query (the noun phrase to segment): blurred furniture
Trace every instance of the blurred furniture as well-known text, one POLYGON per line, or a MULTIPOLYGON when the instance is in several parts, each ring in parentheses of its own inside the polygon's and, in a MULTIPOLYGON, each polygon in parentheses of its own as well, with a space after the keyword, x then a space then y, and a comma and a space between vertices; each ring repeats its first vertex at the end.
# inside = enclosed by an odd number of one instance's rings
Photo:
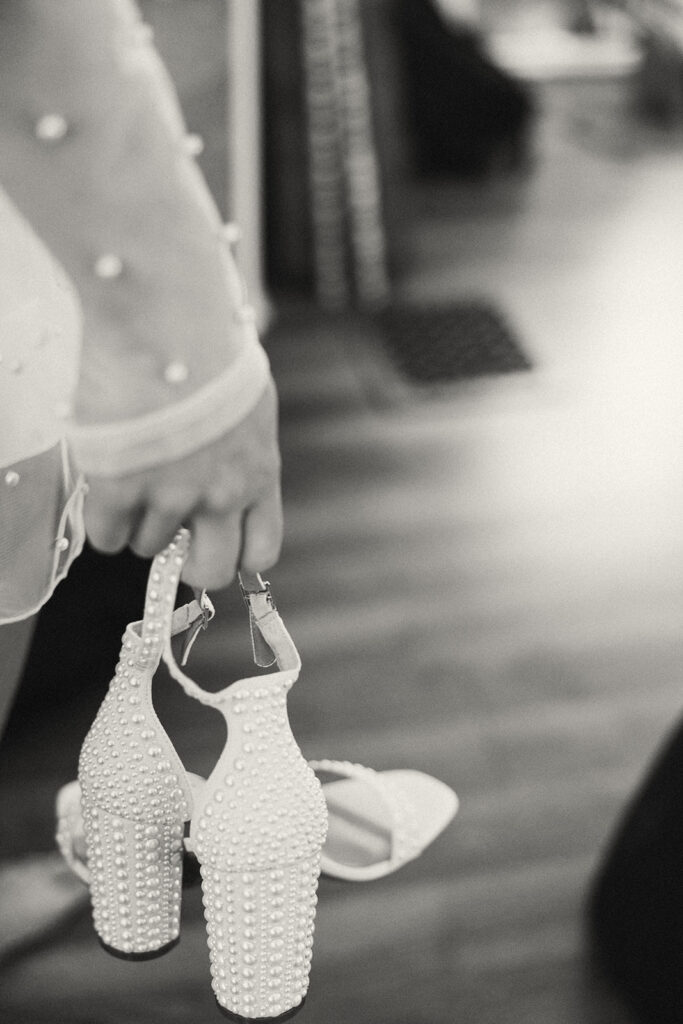
POLYGON ((643 38, 644 56, 640 77, 640 99, 646 110, 662 120, 674 122, 683 117, 683 0, 625 0, 625 7, 641 30, 643 38))
POLYGON ((517 163, 526 151, 526 132, 533 111, 528 88, 499 66, 486 51, 479 31, 445 16, 435 0, 303 0, 294 5, 264 0, 264 101, 266 170, 266 236, 268 277, 275 289, 314 292, 322 306, 337 308, 353 305, 368 309, 387 302, 401 253, 411 182, 416 173, 456 176, 479 175, 517 163))
POLYGON ((378 144, 375 86, 370 69, 377 58, 377 41, 368 34, 369 10, 377 5, 363 5, 357 0, 300 0, 296 5, 264 0, 264 91, 266 174, 266 236, 268 277, 277 289, 313 292, 322 306, 339 309, 352 305, 373 306, 386 300, 388 289, 384 166, 378 144))
POLYGON ((443 17, 440 7, 431 0, 402 0, 398 8, 402 57, 406 71, 406 98, 417 168, 425 175, 483 176, 497 167, 518 166, 526 150, 526 140, 533 113, 533 104, 529 90, 517 77, 502 69, 486 50, 481 33, 469 26, 443 17))

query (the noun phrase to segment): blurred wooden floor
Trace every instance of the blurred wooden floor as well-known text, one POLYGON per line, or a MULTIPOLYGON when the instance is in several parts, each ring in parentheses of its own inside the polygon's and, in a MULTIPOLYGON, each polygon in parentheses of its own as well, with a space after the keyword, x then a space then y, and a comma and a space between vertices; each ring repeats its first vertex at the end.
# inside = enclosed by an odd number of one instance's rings
MULTIPOLYGON (((533 169, 523 180, 419 191, 403 292, 425 302, 481 292, 502 304, 536 363, 532 373, 459 386, 432 398, 412 394, 391 376, 371 326, 361 321, 332 321, 307 310, 290 310, 271 340, 271 356, 281 390, 287 540, 281 563, 271 575, 278 604, 302 653, 304 672, 290 699, 293 725, 307 756, 348 757, 380 768, 410 766, 434 773, 459 791, 462 807, 455 823, 422 858, 391 878, 365 887, 322 881, 311 992, 300 1024, 628 1024, 627 1017, 589 976, 582 937, 582 903, 593 868, 623 802, 680 712, 681 615, 683 611, 680 292, 678 278, 683 246, 681 138, 654 134, 632 119, 622 86, 547 88, 533 169)), ((0 978, 2 1019, 8 1023, 208 1024, 219 1019, 212 1002, 199 893, 186 892, 182 944, 162 960, 130 965, 104 956, 84 916, 64 935, 14 965, 0 978)), ((4 744, 0 804, 13 834, 44 848, 52 791, 75 770, 78 738, 44 723, 34 734, 34 750, 4 744)), ((222 738, 207 709, 187 708, 173 689, 162 688, 161 705, 189 768, 208 771, 222 738)), ((196 676, 209 687, 224 685, 243 626, 237 599, 219 595, 219 617, 192 657, 196 676)))

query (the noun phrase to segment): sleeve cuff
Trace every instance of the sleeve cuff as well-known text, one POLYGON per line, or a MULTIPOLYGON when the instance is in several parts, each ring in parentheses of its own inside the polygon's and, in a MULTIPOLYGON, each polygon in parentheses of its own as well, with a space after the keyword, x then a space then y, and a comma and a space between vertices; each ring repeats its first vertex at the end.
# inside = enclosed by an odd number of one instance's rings
POLYGON ((78 468, 82 473, 106 477, 116 477, 143 471, 187 456, 227 433, 249 414, 261 397, 270 378, 269 362, 253 324, 245 325, 246 343, 237 357, 223 373, 185 399, 145 415, 119 422, 84 426, 72 421, 66 433, 78 468))

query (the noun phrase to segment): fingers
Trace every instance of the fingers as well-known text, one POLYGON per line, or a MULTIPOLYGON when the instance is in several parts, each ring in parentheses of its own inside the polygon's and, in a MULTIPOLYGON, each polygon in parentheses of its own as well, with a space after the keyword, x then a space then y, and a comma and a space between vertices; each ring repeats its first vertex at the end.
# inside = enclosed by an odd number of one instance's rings
POLYGON ((240 562, 241 567, 251 572, 262 572, 274 565, 279 558, 283 533, 283 519, 280 489, 277 485, 271 489, 266 496, 248 510, 244 519, 242 551, 240 562))
POLYGON ((182 574, 183 580, 192 586, 210 589, 222 588, 229 584, 240 567, 251 572, 263 572, 277 562, 281 548, 283 528, 281 496, 277 485, 263 498, 250 508, 244 516, 237 514, 224 515, 205 513, 196 516, 191 525, 192 540, 188 559, 182 574))
POLYGON ((95 548, 105 553, 116 553, 128 545, 139 557, 152 558, 170 542, 184 520, 189 525, 192 537, 189 557, 182 575, 185 582, 196 587, 214 589, 225 587, 231 582, 240 566, 251 572, 263 572, 277 562, 282 542, 282 510, 279 488, 273 488, 269 494, 254 505, 245 513, 222 514, 205 512, 195 515, 191 522, 188 515, 148 508, 140 519, 129 510, 88 502, 86 509, 86 527, 89 539, 95 548))
POLYGON ((84 518, 88 539, 95 548, 105 553, 117 553, 127 546, 136 554, 144 558, 152 558, 172 540, 178 529, 190 519, 197 502, 197 489, 188 485, 183 481, 169 483, 163 475, 152 487, 149 476, 142 474, 132 474, 125 478, 110 479, 90 478, 88 495, 85 503, 84 518))
POLYGON ((238 504, 229 512, 216 512, 205 509, 192 515, 192 507, 180 499, 176 502, 146 504, 141 497, 139 504, 133 502, 123 488, 115 489, 108 481, 93 484, 86 503, 85 518, 88 537, 95 548, 106 553, 117 553, 128 545, 140 557, 151 558, 165 548, 183 523, 190 527, 192 535, 190 555, 182 579, 194 586, 213 589, 227 586, 235 576, 238 566, 252 572, 261 572, 272 566, 278 559, 282 540, 282 508, 279 485, 274 485, 244 513, 238 504))
POLYGON ((217 589, 227 586, 235 576, 239 560, 242 540, 241 514, 223 515, 204 513, 196 516, 190 526, 192 537, 189 555, 182 573, 182 579, 191 586, 200 588, 217 589))
POLYGON ((142 519, 129 542, 129 546, 134 553, 143 558, 152 558, 166 547, 174 537, 182 523, 183 516, 181 510, 165 510, 151 507, 146 510, 142 519))
POLYGON ((231 582, 239 565, 255 573, 267 569, 278 559, 282 537, 282 513, 279 486, 280 461, 277 440, 276 396, 272 386, 243 422, 223 436, 184 458, 141 472, 113 479, 91 478, 85 514, 87 533, 95 548, 113 554, 129 544, 136 554, 150 558, 165 548, 181 525, 189 526, 193 538, 183 579, 196 587, 220 588, 231 582))
POLYGON ((124 495, 116 492, 109 481, 91 481, 89 493, 84 507, 84 519, 87 536, 93 547, 103 553, 112 554, 119 552, 127 545, 135 527, 140 514, 139 509, 132 503, 124 500, 124 495))
POLYGON ((161 488, 150 502, 145 492, 144 483, 132 477, 125 480, 91 480, 84 511, 86 531, 91 544, 97 549, 105 553, 117 553, 128 545, 135 554, 145 558, 152 558, 168 544, 184 521, 190 517, 195 499, 180 489, 167 493, 161 488))

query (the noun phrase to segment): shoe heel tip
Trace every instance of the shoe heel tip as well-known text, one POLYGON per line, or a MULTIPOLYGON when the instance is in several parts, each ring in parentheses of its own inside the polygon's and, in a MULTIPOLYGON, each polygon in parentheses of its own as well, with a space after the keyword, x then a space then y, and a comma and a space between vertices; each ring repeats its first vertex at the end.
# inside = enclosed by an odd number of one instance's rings
POLYGON ((133 962, 151 960, 164 955, 177 945, 181 939, 177 937, 156 950, 150 950, 142 952, 126 952, 106 944, 102 939, 98 938, 98 941, 103 950, 116 958, 133 962))
POLYGON ((247 1017, 234 1013, 226 1008, 216 999, 216 1004, 218 1009, 223 1016, 237 1024, 280 1024, 294 1017, 305 1006, 306 997, 300 1003, 281 1014, 273 1017, 247 1017))

